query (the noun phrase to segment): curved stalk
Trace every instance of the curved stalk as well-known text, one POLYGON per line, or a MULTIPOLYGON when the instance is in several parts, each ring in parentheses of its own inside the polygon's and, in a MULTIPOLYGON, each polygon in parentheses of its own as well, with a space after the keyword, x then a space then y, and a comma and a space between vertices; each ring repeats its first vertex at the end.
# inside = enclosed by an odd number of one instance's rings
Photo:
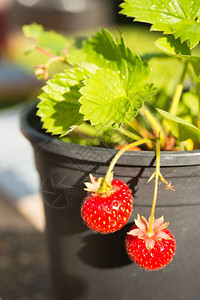
POLYGON ((50 58, 46 64, 47 69, 53 62, 58 61, 62 61, 60 62, 64 61, 63 62, 66 60, 64 56, 55 56, 51 58, 50 58))
POLYGON ((151 213, 149 221, 149 228, 148 233, 151 234, 153 233, 153 226, 155 210, 156 202, 157 198, 158 186, 158 182, 160 175, 160 139, 157 139, 156 144, 156 162, 155 179, 154 192, 152 206, 151 213))
POLYGON ((111 162, 106 174, 105 178, 103 182, 102 189, 102 194, 106 189, 107 185, 111 177, 112 172, 115 165, 118 160, 123 153, 127 150, 133 147, 135 147, 145 143, 147 143, 151 140, 147 139, 142 139, 138 141, 137 141, 125 146, 116 154, 111 162))

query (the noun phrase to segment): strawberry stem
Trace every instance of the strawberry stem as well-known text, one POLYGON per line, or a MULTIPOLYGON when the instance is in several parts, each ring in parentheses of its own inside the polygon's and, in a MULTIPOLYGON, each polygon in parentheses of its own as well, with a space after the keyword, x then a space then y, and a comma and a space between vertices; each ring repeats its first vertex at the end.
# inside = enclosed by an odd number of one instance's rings
POLYGON ((176 114, 180 100, 183 90, 183 83, 187 70, 188 65, 188 61, 185 61, 185 62, 182 73, 180 77, 180 79, 175 91, 174 96, 172 100, 171 106, 169 112, 174 115, 176 115, 176 114))
POLYGON ((62 56, 58 56, 54 55, 49 52, 38 46, 36 46, 37 51, 38 50, 49 57, 51 58, 45 63, 45 64, 34 67, 36 68, 35 73, 36 76, 41 76, 41 74, 46 81, 48 78, 48 69, 51 64, 56 61, 67 62, 66 59, 66 57, 62 56))
POLYGON ((104 193, 106 191, 107 187, 110 183, 110 179, 112 176, 112 172, 115 165, 118 160, 123 153, 130 148, 138 146, 142 144, 150 142, 150 139, 142 139, 138 141, 137 141, 125 146, 116 154, 111 162, 106 174, 105 178, 102 185, 101 193, 104 193))
POLYGON ((51 64, 56 61, 65 61, 65 57, 61 56, 55 56, 51 58, 50 58, 46 64, 47 69, 50 65, 51 64))
POLYGON ((49 52, 38 46, 34 47, 39 51, 46 55, 50 57, 55 57, 55 55, 49 52))
MULTIPOLYGON (((183 83, 187 70, 188 66, 188 62, 186 61, 185 61, 182 73, 180 77, 178 85, 176 87, 175 91, 171 104, 169 111, 172 115, 176 115, 180 100, 182 95, 183 89, 184 88, 183 83)), ((170 127, 169 123, 167 123, 164 119, 163 124, 166 130, 166 133, 169 133, 170 129, 170 127)))
POLYGON ((160 140, 161 146, 164 146, 165 144, 165 139, 164 132, 161 125, 160 124, 157 119, 144 104, 142 108, 141 109, 141 110, 144 115, 148 120, 150 123, 152 127, 155 130, 157 138, 159 134, 160 132, 160 140))
POLYGON ((158 186, 158 182, 160 175, 160 135, 159 133, 159 137, 156 141, 156 163, 155 178, 154 193, 153 197, 151 213, 149 221, 149 227, 148 234, 152 234, 153 232, 153 226, 155 210, 156 202, 157 198, 158 186))

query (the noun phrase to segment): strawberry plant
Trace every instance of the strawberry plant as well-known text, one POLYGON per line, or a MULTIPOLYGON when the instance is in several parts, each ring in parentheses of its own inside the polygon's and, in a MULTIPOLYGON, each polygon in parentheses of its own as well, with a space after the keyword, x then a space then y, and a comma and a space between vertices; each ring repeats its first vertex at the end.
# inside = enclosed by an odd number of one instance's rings
POLYGON ((81 214, 83 219, 87 226, 96 232, 109 233, 119 230, 127 223, 132 211, 132 197, 128 186, 120 180, 112 179, 113 168, 119 157, 127 150, 156 150, 156 169, 150 180, 155 179, 154 194, 151 214, 148 222, 144 216, 139 216, 131 230, 127 233, 126 242, 127 252, 130 258, 142 267, 149 270, 160 269, 171 261, 175 251, 175 239, 167 227, 168 223, 163 223, 163 217, 155 220, 154 216, 159 180, 165 183, 167 189, 174 190, 172 185, 165 180, 160 171, 160 150, 186 151, 200 149, 200 57, 198 53, 198 44, 200 40, 200 2, 196 0, 192 1, 178 0, 161 1, 155 0, 146 1, 124 0, 121 6, 121 13, 139 22, 144 22, 151 25, 151 30, 164 33, 156 41, 157 52, 139 56, 128 47, 123 34, 118 34, 117 39, 108 29, 102 29, 86 39, 68 38, 53 31, 45 31, 43 27, 37 24, 25 25, 23 29, 25 35, 36 40, 35 51, 40 51, 46 58, 45 62, 35 67, 35 73, 38 78, 47 80, 39 97, 37 115, 41 118, 43 131, 65 141, 87 145, 109 147, 120 149, 111 163, 105 178, 96 179, 91 174, 91 183, 86 183, 88 194, 82 203, 81 214), (53 77, 49 76, 50 65, 57 63, 62 70, 54 73, 53 77))

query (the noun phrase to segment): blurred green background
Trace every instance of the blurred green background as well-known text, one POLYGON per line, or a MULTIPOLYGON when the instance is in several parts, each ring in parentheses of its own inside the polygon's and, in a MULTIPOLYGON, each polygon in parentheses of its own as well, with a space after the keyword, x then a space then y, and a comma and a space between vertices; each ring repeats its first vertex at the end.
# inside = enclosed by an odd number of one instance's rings
MULTIPOLYGON (((0 0, 0 96, 0 108, 4 108, 17 102, 26 101, 36 98, 38 92, 43 83, 34 78, 34 71, 33 67, 44 62, 45 57, 40 53, 35 51, 28 55, 24 54, 35 45, 33 41, 24 37, 21 29, 24 24, 28 24, 36 22, 42 25, 47 29, 52 29, 63 33, 69 36, 87 36, 102 27, 107 27, 117 35, 119 35, 119 31, 123 33, 127 41, 127 43, 133 50, 136 53, 144 54, 148 52, 156 52, 154 42, 158 34, 149 32, 149 26, 135 23, 130 19, 118 14, 120 1, 112 0, 60 0, 56 1, 34 0, 0 0)), ((52 67, 50 72, 54 73, 54 67, 52 67)))

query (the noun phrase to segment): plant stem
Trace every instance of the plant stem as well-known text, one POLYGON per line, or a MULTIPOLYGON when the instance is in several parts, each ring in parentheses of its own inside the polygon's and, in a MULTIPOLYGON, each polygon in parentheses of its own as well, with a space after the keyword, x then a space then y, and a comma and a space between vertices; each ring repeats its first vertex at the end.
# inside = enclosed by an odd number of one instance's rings
POLYGON ((199 128, 200 130, 200 82, 198 77, 196 75, 196 92, 199 99, 199 110, 197 118, 197 128, 199 128))
POLYGON ((129 132, 131 131, 124 129, 126 128, 121 127, 120 129, 117 129, 117 131, 124 135, 125 135, 130 138, 134 140, 140 140, 141 138, 142 137, 132 132, 129 132))
POLYGON ((148 233, 151 234, 153 233, 153 226, 155 210, 156 202, 157 198, 158 186, 158 182, 160 174, 160 141, 159 137, 156 141, 156 162, 155 179, 154 192, 152 206, 151 213, 149 221, 149 228, 148 233))
MULTIPOLYGON (((98 137, 100 133, 101 134, 102 134, 102 130, 97 131, 95 128, 85 123, 84 123, 79 126, 79 131, 84 134, 90 137, 98 137)), ((133 140, 141 140, 142 138, 142 137, 122 127, 118 129, 116 129, 119 133, 124 135, 128 137, 133 140)))
POLYGON ((46 55, 50 57, 55 57, 55 55, 51 53, 46 50, 45 50, 42 48, 38 46, 34 47, 39 51, 46 55))
POLYGON ((76 130, 81 133, 85 135, 86 136, 94 138, 94 137, 98 137, 98 132, 96 132, 96 129, 90 125, 86 123, 82 123, 76 130))
POLYGON ((142 137, 142 138, 147 139, 149 139, 149 143, 148 141, 147 146, 149 149, 153 149, 153 147, 152 139, 154 139, 154 138, 153 134, 149 132, 146 128, 142 127, 136 120, 134 117, 133 120, 128 124, 127 125, 129 126, 138 132, 139 132, 142 137))
MULTIPOLYGON (((192 68, 190 68, 192 74, 191 75, 194 79, 196 86, 196 93, 199 99, 199 110, 197 118, 197 128, 199 128, 200 130, 200 79, 198 75, 199 71, 197 69, 196 71, 195 65, 196 61, 192 62, 188 65, 192 68)), ((200 17, 200 15, 199 17, 198 20, 200 17)))
POLYGON ((141 110, 152 126, 152 128, 157 132, 155 133, 160 134, 160 141, 162 146, 164 146, 165 142, 164 132, 163 131, 162 127, 158 121, 145 105, 144 104, 141 110))
MULTIPOLYGON (((182 73, 180 77, 178 85, 176 87, 175 91, 171 104, 169 111, 172 115, 176 115, 178 107, 181 97, 183 90, 183 81, 187 70, 188 64, 188 63, 189 62, 185 61, 182 73)), ((169 124, 166 120, 163 120, 163 125, 165 129, 167 134, 169 134, 171 128, 169 124)))
POLYGON ((173 115, 176 115, 177 110, 178 106, 178 104, 179 104, 183 89, 183 85, 184 84, 180 83, 176 86, 176 88, 173 99, 172 100, 171 106, 169 112, 170 113, 173 115))
POLYGON ((51 64, 56 61, 65 61, 65 57, 61 56, 55 56, 51 58, 50 58, 46 64, 47 69, 50 65, 51 64))
POLYGON ((170 113, 174 115, 176 115, 176 114, 180 100, 183 90, 183 83, 185 75, 187 70, 188 62, 186 61, 184 65, 184 67, 178 84, 175 91, 174 96, 172 100, 172 101, 169 112, 170 113))
POLYGON ((135 147, 145 143, 147 143, 151 140, 147 139, 142 139, 138 141, 137 141, 125 146, 116 154, 111 162, 106 174, 105 178, 103 182, 102 189, 102 194, 106 189, 106 187, 111 177, 111 174, 116 163, 122 154, 127 150, 133 147, 135 147))

